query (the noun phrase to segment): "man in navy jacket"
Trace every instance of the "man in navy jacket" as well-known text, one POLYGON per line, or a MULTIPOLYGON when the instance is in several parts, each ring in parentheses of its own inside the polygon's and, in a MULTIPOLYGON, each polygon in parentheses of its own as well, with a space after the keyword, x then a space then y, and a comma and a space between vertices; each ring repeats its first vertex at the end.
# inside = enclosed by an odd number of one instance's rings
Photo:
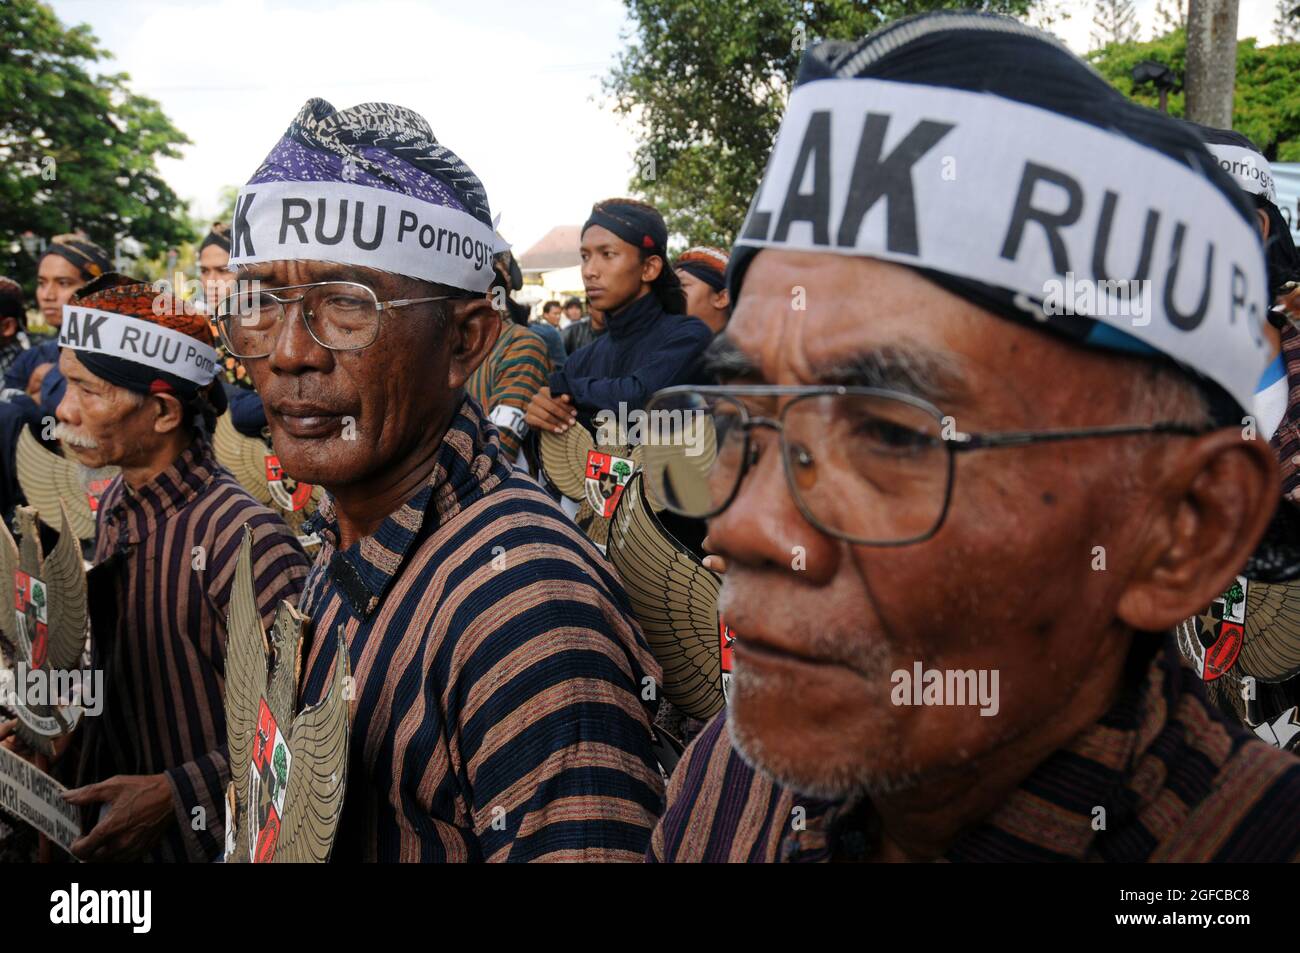
POLYGON ((610 199, 597 204, 583 228, 580 249, 584 287, 592 307, 605 311, 608 333, 572 354, 563 368, 551 374, 548 383, 532 400, 526 416, 528 426, 561 433, 580 420, 588 427, 598 411, 639 410, 657 389, 688 382, 693 365, 712 339, 712 331, 700 320, 685 314, 685 296, 676 273, 667 265, 667 227, 655 208, 631 199, 610 199))

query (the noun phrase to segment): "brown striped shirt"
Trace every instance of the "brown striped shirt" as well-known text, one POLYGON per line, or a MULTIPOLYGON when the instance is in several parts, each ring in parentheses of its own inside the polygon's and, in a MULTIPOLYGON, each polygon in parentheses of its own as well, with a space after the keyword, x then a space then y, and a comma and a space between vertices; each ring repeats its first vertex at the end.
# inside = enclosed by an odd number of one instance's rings
MULTIPOLYGON (((1130 685, 1108 714, 1038 766, 996 811, 958 836, 941 859, 951 861, 1102 861, 1106 862, 1293 861, 1300 859, 1300 824, 1295 820, 1300 797, 1300 759, 1269 746, 1207 705, 1197 675, 1183 665, 1170 635, 1141 679, 1130 685), (1097 817, 1105 817, 1104 830, 1093 829, 1097 817)), ((875 852, 879 826, 868 802, 851 806, 804 798, 749 767, 731 746, 724 709, 689 747, 669 783, 667 809, 652 838, 649 861, 757 862, 865 859, 875 852)))
POLYGON ((1285 365, 1288 390, 1287 412, 1270 442, 1278 457, 1281 467, 1283 496, 1292 497, 1300 485, 1300 333, 1289 320, 1280 331, 1281 345, 1281 356, 1285 365))
POLYGON ((335 632, 342 627, 355 680, 346 800, 332 856, 341 860, 426 861, 640 860, 662 804, 663 785, 651 747, 651 710, 642 698, 653 698, 660 673, 611 566, 535 482, 503 461, 496 433, 468 397, 452 421, 425 486, 369 535, 340 553, 333 500, 327 495, 312 522, 323 540, 301 601, 314 633, 304 674, 303 705, 320 700, 335 663, 335 632))
POLYGON ((224 791, 229 780, 224 709, 224 667, 227 607, 244 526, 253 529, 253 579, 264 624, 269 626, 279 600, 297 601, 310 563, 295 538, 278 516, 255 501, 215 459, 209 442, 200 439, 170 467, 135 491, 118 476, 100 498, 94 569, 91 574, 94 668, 104 670, 106 704, 101 716, 85 719, 78 783, 84 784, 122 774, 166 774, 171 785, 176 821, 149 857, 154 860, 212 860, 221 855, 224 841, 224 791))
POLYGON ((497 428, 502 447, 511 459, 517 456, 525 429, 522 425, 522 416, 532 399, 545 384, 552 367, 545 343, 539 335, 531 329, 505 320, 499 338, 491 354, 473 373, 466 385, 466 390, 497 428))

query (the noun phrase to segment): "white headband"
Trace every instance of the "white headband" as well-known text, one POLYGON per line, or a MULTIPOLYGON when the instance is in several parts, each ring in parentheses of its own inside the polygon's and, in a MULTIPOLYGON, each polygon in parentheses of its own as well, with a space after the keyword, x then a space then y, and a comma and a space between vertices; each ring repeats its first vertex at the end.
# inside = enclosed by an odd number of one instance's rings
POLYGON ((1275 184, 1270 164, 1264 157, 1247 148, 1230 144, 1205 143, 1206 148, 1218 160, 1220 165, 1237 183, 1243 190, 1253 195, 1261 195, 1273 204, 1277 204, 1275 184))
POLYGON ((65 305, 58 342, 60 346, 76 351, 96 353, 142 365, 171 374, 200 386, 209 384, 216 375, 218 358, 215 349, 181 332, 139 318, 73 305, 65 305))
POLYGON ((1262 332, 1268 305, 1266 271, 1258 233, 1213 183, 1180 163, 1130 139, 1049 111, 988 94, 871 79, 813 81, 795 89, 738 245, 874 257, 972 280, 1010 291, 1029 314, 1043 317, 1043 305, 1066 281, 1071 287, 1139 278, 1140 261, 1148 281, 1140 315, 1111 307, 1101 294, 1076 314, 1119 330, 1215 381, 1247 409, 1272 352, 1262 332))
POLYGON ((371 268, 475 292, 487 292, 494 275, 492 259, 498 241, 493 229, 460 209, 436 205, 400 193, 355 183, 276 181, 246 185, 238 194, 231 234, 231 266, 286 260, 330 262, 371 268))

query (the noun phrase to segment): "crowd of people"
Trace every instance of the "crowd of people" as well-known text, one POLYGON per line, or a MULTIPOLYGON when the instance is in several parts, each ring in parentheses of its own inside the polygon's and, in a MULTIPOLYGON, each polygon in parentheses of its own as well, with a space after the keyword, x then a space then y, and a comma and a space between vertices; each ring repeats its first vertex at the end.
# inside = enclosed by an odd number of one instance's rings
MULTIPOLYGON (((346 789, 331 856, 370 861, 807 861, 811 860, 1252 861, 1300 859, 1300 516, 1300 264, 1261 152, 1243 135, 1175 120, 1132 103, 1050 36, 994 14, 948 13, 905 18, 855 41, 819 42, 805 53, 771 156, 733 249, 693 246, 674 256, 661 210, 630 197, 597 201, 579 233, 584 300, 546 301, 535 321, 481 182, 418 114, 397 105, 306 103, 198 249, 202 294, 166 301, 81 233, 52 237, 39 261, 34 302, 53 337, 29 331, 27 292, 0 276, 0 511, 7 526, 36 493, 16 461, 27 444, 113 479, 90 495, 88 667, 106 675, 105 711, 59 736, 40 764, 67 787, 84 826, 71 851, 82 860, 214 861, 228 857, 227 639, 245 538, 257 613, 268 630, 287 601, 307 622, 295 710, 323 703, 341 663, 352 679, 346 789), (612 565, 608 532, 637 479, 655 531, 710 588, 669 576, 651 609, 612 565), (704 617, 706 663, 727 703, 706 720, 676 713, 661 687, 680 676, 644 631, 679 615, 683 631, 704 617), (324 488, 298 531, 259 482, 232 474, 221 439, 252 441, 271 483, 324 488), (1097 294, 1052 308, 1051 291, 1066 277, 1097 294)), ((22 721, 0 713, 0 745, 36 759, 22 721)), ((35 856, 31 832, 0 826, 6 857, 35 856)), ((59 514, 40 513, 48 552, 59 514)))

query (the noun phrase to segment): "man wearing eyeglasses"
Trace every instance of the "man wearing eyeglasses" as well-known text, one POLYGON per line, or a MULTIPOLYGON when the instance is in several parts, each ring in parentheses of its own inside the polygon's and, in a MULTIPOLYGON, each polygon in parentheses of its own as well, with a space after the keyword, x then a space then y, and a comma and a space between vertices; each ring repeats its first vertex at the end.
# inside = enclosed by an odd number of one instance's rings
POLYGON ((323 540, 299 608, 312 619, 299 703, 312 705, 325 695, 334 665, 334 631, 344 632, 354 680, 347 795, 332 857, 389 861, 629 860, 641 857, 660 806, 663 786, 651 747, 652 685, 661 676, 611 568, 535 482, 513 470, 493 423, 463 388, 498 339, 500 318, 489 297, 494 237, 487 197, 469 167, 436 140, 424 118, 402 107, 373 103, 340 112, 321 100, 311 100, 239 195, 232 232, 232 260, 243 286, 218 308, 217 325, 230 351, 246 364, 265 405, 274 445, 286 474, 328 490, 312 524, 323 540))
POLYGON ((1054 40, 1008 18, 949 13, 902 20, 857 43, 825 43, 807 53, 766 173, 732 257, 730 288, 736 307, 714 366, 725 386, 663 390, 649 403, 695 457, 666 444, 647 457, 646 488, 680 514, 708 518, 710 543, 727 565, 719 609, 735 638, 729 706, 695 741, 675 771, 648 857, 661 861, 1214 861, 1295 859, 1300 853, 1300 761, 1263 744, 1207 706, 1197 675, 1181 665, 1170 628, 1217 597, 1246 565, 1276 506, 1277 467, 1246 409, 1272 355, 1263 337, 1266 273, 1249 206, 1193 138, 1159 115, 1128 103, 1054 40), (1107 295, 1058 307, 1065 275, 1107 295))
MULTIPOLYGON (((74 855, 86 861, 211 861, 220 856, 224 840, 224 793, 230 778, 224 710, 225 647, 236 560, 246 526, 251 531, 256 601, 263 623, 269 625, 281 600, 297 601, 309 568, 306 554, 280 518, 253 499, 217 461, 210 443, 217 415, 226 407, 209 321, 188 302, 177 300, 161 310, 154 286, 111 272, 81 288, 62 311, 59 366, 68 386, 58 406, 55 433, 69 455, 88 468, 115 466, 122 470, 97 499, 94 569, 90 578, 92 670, 103 674, 102 708, 77 725, 75 758, 58 744, 59 770, 78 783, 67 799, 82 808, 85 835, 71 845, 74 855)), ((13 722, 0 725, 0 743, 24 751, 13 722)))

